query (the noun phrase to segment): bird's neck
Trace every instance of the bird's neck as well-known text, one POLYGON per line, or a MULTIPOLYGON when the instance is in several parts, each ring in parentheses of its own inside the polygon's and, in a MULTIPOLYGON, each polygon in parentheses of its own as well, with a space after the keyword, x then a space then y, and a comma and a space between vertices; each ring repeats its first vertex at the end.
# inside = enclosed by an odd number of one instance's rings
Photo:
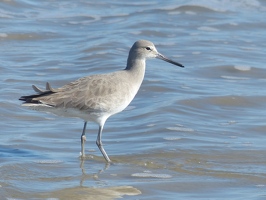
POLYGON ((139 82, 141 84, 142 80, 143 81, 145 73, 146 61, 145 59, 141 58, 133 58, 129 57, 127 61, 127 67, 124 69, 127 71, 131 74, 132 79, 134 79, 134 82, 139 82))

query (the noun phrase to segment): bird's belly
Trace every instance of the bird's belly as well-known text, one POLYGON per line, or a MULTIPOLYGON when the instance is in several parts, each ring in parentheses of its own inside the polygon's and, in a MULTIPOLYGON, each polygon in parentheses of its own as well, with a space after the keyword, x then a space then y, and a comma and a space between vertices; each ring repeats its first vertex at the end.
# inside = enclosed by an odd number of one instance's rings
POLYGON ((28 104, 24 104, 24 106, 30 109, 43 112, 50 113, 58 116, 67 117, 80 118, 84 120, 85 121, 91 121, 100 124, 102 121, 102 119, 106 119, 111 115, 107 112, 97 111, 91 111, 81 110, 74 108, 68 108, 62 107, 58 108, 50 106, 39 104, 34 104, 30 105, 28 104))

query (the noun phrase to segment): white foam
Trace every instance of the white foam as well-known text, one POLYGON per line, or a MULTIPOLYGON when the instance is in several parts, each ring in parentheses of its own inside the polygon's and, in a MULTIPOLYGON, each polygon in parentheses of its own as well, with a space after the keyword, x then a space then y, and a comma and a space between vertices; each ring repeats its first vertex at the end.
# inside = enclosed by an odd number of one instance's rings
POLYGON ((35 73, 37 77, 38 76, 44 76, 48 74, 46 73, 35 73))
POLYGON ((178 137, 166 137, 162 139, 172 141, 176 140, 180 140, 182 138, 178 137))
POLYGON ((265 187, 265 185, 263 184, 259 184, 254 186, 258 187, 265 187))
POLYGON ((242 71, 247 71, 251 70, 251 67, 249 66, 234 66, 235 69, 242 71))
POLYGON ((238 26, 239 24, 234 22, 230 22, 232 23, 228 23, 233 26, 238 26))
POLYGON ((185 14, 192 15, 196 15, 198 13, 191 11, 186 11, 185 14))
POLYGON ((38 160, 36 161, 35 162, 35 163, 42 164, 56 164, 64 162, 60 160, 38 160))
POLYGON ((141 31, 131 31, 130 33, 134 35, 140 35, 141 33, 141 31))
POLYGON ((7 37, 9 35, 5 33, 0 33, 0 37, 7 37))
POLYGON ((166 129, 174 131, 185 132, 194 132, 194 129, 190 128, 178 127, 167 127, 166 129))
POLYGON ((161 178, 165 179, 166 178, 171 178, 172 176, 168 174, 160 174, 146 173, 135 173, 131 175, 131 176, 135 177, 150 178, 161 178))
MULTIPOLYGON (((260 51, 261 49, 261 48, 249 46, 242 46, 244 47, 239 47, 239 49, 247 51, 260 51)), ((244 40, 245 42, 250 43, 250 40, 244 40)))
POLYGON ((198 30, 210 32, 218 32, 219 30, 219 29, 211 27, 205 26, 201 26, 203 27, 199 27, 198 30))
POLYGON ((200 51, 196 51, 191 53, 194 55, 197 55, 202 53, 200 51))
POLYGON ((250 79, 246 77, 242 77, 228 76, 221 76, 221 78, 232 80, 247 80, 250 79))

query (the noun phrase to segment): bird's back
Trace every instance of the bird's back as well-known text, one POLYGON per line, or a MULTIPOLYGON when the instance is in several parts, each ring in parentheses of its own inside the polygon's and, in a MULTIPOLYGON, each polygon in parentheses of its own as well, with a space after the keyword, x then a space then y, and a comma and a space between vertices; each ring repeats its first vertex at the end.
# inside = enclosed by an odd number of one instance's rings
POLYGON ((106 74, 94 75, 81 78, 62 87, 57 89, 53 89, 44 91, 40 91, 37 95, 24 96, 19 99, 25 101, 23 105, 35 110, 41 110, 51 112, 57 114, 60 112, 65 116, 71 116, 72 111, 81 113, 93 115, 103 115, 105 114, 109 116, 119 112, 126 108, 136 94, 141 83, 132 82, 127 80, 131 79, 131 74, 126 70, 124 70, 106 74))

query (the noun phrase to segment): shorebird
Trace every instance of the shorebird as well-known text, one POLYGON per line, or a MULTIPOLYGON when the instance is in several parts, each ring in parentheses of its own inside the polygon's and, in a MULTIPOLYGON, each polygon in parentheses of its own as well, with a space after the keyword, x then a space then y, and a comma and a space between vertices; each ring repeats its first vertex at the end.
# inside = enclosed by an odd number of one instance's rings
POLYGON ((86 138, 85 134, 87 122, 90 121, 97 123, 99 127, 96 143, 107 163, 111 161, 103 147, 101 137, 102 139, 102 130, 107 119, 111 116, 125 109, 135 97, 141 85, 144 78, 146 63, 146 59, 151 58, 157 58, 178 66, 181 67, 185 67, 183 65, 170 59, 159 53, 152 42, 145 40, 139 40, 134 43, 129 52, 126 69, 110 73, 86 76, 56 89, 52 88, 49 83, 45 84, 47 89, 43 90, 33 85, 33 88, 37 94, 26 96, 21 96, 19 100, 25 101, 22 105, 34 110, 35 110, 53 113, 57 115, 69 117, 78 117, 84 120, 84 125, 81 137, 81 158, 85 158, 85 144, 86 138))

